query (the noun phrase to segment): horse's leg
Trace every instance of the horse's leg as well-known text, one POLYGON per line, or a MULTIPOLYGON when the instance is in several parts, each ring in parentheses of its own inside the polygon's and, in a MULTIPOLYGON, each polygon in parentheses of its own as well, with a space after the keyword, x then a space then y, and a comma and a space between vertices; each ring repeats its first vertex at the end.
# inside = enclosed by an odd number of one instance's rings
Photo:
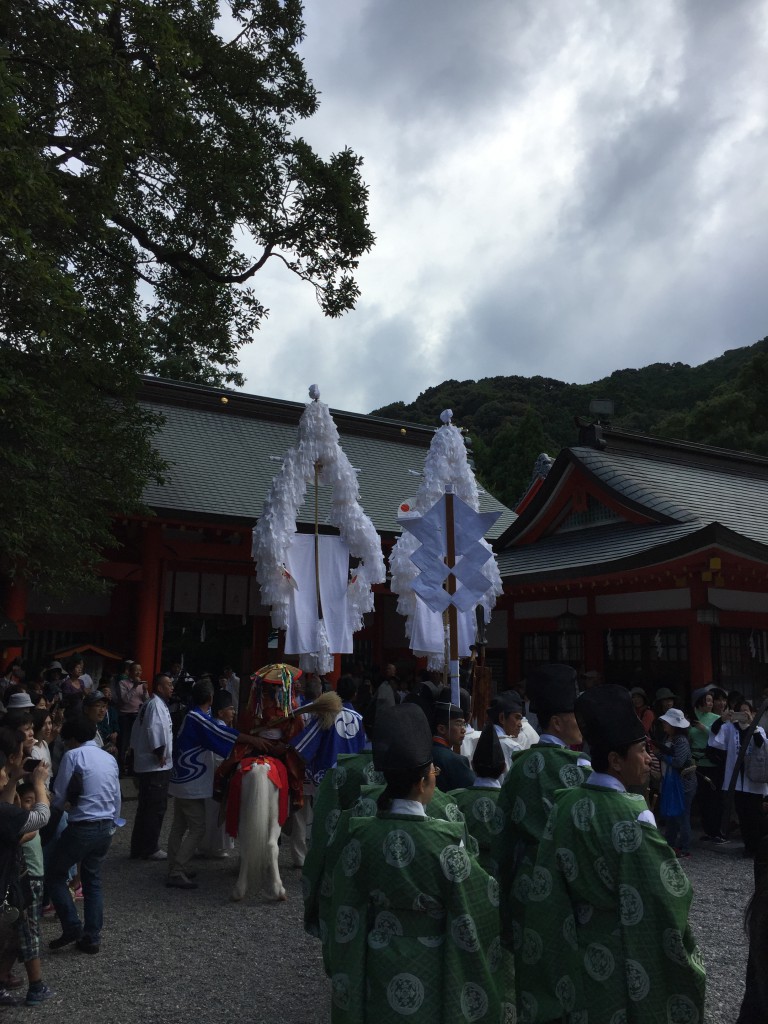
POLYGON ((255 797, 255 772, 252 770, 247 772, 242 782, 240 798, 239 836, 240 860, 238 877, 232 891, 231 898, 236 901, 240 901, 245 897, 248 887, 249 871, 254 854, 254 843, 258 838, 253 835, 253 801, 255 797))
POLYGON ((291 824, 290 834, 283 833, 288 842, 292 865, 297 868, 303 867, 307 852, 307 835, 308 827, 311 817, 311 797, 305 796, 303 807, 293 812, 289 820, 291 824))
POLYGON ((283 901, 287 898, 280 876, 278 859, 279 853, 278 841, 280 836, 279 813, 279 792, 274 786, 270 786, 269 800, 270 820, 265 861, 263 867, 265 887, 269 896, 276 900, 283 901))

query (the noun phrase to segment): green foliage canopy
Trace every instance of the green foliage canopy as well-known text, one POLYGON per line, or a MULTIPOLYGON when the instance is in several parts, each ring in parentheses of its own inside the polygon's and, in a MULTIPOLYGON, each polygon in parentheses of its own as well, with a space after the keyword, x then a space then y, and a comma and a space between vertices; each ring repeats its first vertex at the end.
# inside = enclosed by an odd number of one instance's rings
POLYGON ((76 550, 62 541, 52 548, 44 509, 31 504, 55 454, 53 423, 67 436, 66 473, 56 476, 62 506, 78 495, 84 521, 72 526, 83 565, 92 565, 108 531, 107 513, 137 509, 143 481, 161 470, 150 448, 151 422, 134 404, 138 373, 145 372, 208 384, 241 383, 236 356, 268 312, 253 289, 253 278, 271 259, 314 288, 323 313, 334 317, 353 307, 359 291, 353 276, 360 257, 373 246, 360 158, 346 148, 324 160, 292 131, 297 120, 315 112, 318 98, 296 50, 304 31, 299 0, 8 0, 0 8, 0 368, 3 381, 0 458, 4 480, 13 482, 17 500, 0 505, 2 567, 59 587, 81 580, 68 561, 76 550), (101 475, 104 503, 82 487, 92 470, 101 475), (10 454, 18 416, 26 420, 22 455, 10 454), (92 417, 99 419, 99 438, 77 427, 92 417), (111 419, 122 424, 118 431, 104 428, 111 419), (67 561, 54 556, 66 548, 67 561))

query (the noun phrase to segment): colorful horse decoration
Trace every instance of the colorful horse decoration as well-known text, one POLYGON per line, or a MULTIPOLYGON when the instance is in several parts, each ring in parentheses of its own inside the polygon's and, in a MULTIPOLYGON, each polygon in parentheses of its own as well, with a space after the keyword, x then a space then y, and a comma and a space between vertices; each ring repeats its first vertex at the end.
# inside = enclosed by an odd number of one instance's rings
POLYGON ((252 677, 253 685, 246 712, 245 730, 261 735, 275 751, 255 758, 249 748, 235 749, 234 756, 240 756, 238 766, 230 781, 227 803, 227 832, 240 839, 240 871, 232 893, 232 900, 242 900, 250 889, 256 892, 263 890, 269 899, 286 900, 278 865, 278 841, 283 827, 287 825, 286 836, 294 866, 301 867, 306 853, 306 820, 303 799, 304 763, 290 744, 305 726, 305 716, 316 715, 323 729, 330 728, 341 709, 341 699, 333 692, 325 693, 310 705, 300 706, 292 685, 302 672, 290 665, 278 664, 263 667, 252 677))

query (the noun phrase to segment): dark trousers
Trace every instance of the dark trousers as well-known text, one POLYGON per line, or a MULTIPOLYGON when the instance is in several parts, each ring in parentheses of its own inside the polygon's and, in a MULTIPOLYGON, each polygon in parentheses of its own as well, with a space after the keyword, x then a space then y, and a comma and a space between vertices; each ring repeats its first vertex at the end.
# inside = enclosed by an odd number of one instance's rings
POLYGON ((750 854, 755 854, 760 840, 765 833, 765 826, 762 811, 763 797, 758 794, 746 793, 736 791, 734 795, 734 802, 745 847, 745 851, 750 854))
POLYGON ((119 725, 118 748, 119 753, 118 762, 121 771, 125 770, 125 755, 127 750, 131 744, 131 735, 132 729, 137 717, 137 713, 131 713, 129 714, 121 712, 118 717, 119 725))
POLYGON ((722 766, 705 766, 697 768, 697 777, 698 781, 697 798, 701 820, 702 831, 707 836, 713 837, 721 834, 722 804, 722 789, 723 770, 722 766))
POLYGON ((76 822, 70 821, 58 841, 48 869, 47 877, 51 898, 62 926, 63 935, 76 938, 81 936, 98 945, 103 924, 103 896, 100 873, 102 862, 108 851, 115 831, 113 820, 99 820, 76 822), (79 863, 84 902, 83 907, 84 918, 82 925, 67 884, 70 867, 79 863))
POLYGON ((159 849, 159 838, 167 806, 170 769, 136 773, 138 785, 138 804, 131 839, 130 854, 132 858, 147 858, 159 849))

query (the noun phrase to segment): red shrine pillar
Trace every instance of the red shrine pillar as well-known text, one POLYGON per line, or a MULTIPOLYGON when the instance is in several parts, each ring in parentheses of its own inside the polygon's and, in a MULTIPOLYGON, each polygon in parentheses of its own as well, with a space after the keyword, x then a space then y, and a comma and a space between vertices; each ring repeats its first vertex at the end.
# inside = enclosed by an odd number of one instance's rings
POLYGON ((140 586, 136 633, 135 658, 142 665, 144 678, 151 683, 155 674, 162 668, 160 664, 162 649, 163 619, 162 573, 163 569, 161 557, 161 528, 159 523, 148 523, 143 531, 141 553, 142 581, 140 586))
MULTIPOLYGON (((18 630, 20 636, 24 636, 26 629, 27 602, 28 592, 26 582, 19 576, 8 588, 5 613, 8 618, 18 630)), ((5 649, 3 659, 3 665, 9 664, 16 658, 21 658, 23 651, 21 646, 11 646, 5 649)))

